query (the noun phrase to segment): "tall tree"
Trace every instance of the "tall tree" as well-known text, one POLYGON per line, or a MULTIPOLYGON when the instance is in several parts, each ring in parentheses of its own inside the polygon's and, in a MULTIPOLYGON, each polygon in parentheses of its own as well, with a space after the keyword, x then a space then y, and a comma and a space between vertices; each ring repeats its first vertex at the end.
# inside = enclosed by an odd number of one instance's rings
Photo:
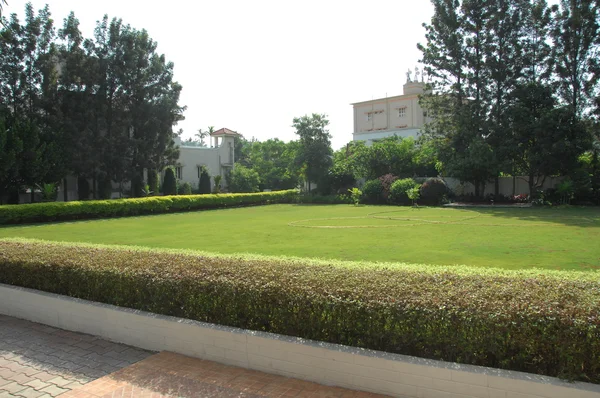
POLYGON ((554 25, 552 30, 553 46, 553 58, 559 92, 562 101, 570 107, 571 111, 579 121, 588 112, 593 99, 593 95, 596 82, 594 78, 594 67, 600 54, 599 49, 598 36, 600 32, 600 3, 596 0, 560 0, 560 7, 554 5, 554 25))
POLYGON ((311 191, 311 182, 315 182, 325 175, 327 171, 332 165, 331 135, 326 128, 329 123, 325 114, 313 114, 310 116, 306 115, 299 118, 293 118, 293 125, 299 138, 300 145, 298 149, 297 158, 297 163, 303 167, 304 171, 304 175, 308 184, 308 190, 311 191))

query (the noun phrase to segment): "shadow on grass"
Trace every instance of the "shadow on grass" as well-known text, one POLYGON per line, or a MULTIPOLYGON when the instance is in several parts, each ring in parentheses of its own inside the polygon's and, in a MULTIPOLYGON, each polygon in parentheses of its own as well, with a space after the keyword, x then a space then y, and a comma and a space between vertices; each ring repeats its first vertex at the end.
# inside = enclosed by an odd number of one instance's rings
MULTIPOLYGON (((540 207, 518 208, 478 208, 474 207, 461 209, 488 217, 495 218, 509 219, 522 222, 540 222, 559 224, 566 226, 574 226, 588 228, 600 228, 600 207, 582 207, 567 206, 563 207, 540 207)), ((524 223, 523 227, 528 226, 524 223)))

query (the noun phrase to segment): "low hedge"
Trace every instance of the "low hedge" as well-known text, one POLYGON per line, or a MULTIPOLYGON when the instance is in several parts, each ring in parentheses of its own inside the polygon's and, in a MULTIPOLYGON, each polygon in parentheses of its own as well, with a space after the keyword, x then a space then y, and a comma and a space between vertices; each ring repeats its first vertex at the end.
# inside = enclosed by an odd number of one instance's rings
POLYGON ((191 252, 22 240, 0 240, 0 282, 136 309, 213 323, 434 359, 522 371, 596 383, 600 383, 600 286, 597 273, 549 271, 510 271, 461 267, 442 267, 372 263, 351 263, 253 256, 210 255, 191 252))
POLYGON ((155 196, 143 198, 63 202, 58 202, 0 206, 0 224, 38 223, 43 222, 128 216, 174 212, 271 203, 292 203, 298 194, 296 190, 270 192, 237 194, 217 194, 166 196, 155 196))

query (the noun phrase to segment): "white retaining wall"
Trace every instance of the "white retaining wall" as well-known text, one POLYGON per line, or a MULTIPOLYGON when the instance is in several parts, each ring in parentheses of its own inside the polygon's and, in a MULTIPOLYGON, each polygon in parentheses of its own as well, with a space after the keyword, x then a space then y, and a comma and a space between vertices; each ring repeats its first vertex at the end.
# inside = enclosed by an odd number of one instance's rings
MULTIPOLYGON (((449 177, 445 177, 444 179, 450 188, 458 195, 469 195, 475 193, 475 187, 470 183, 462 183, 457 178, 449 177)), ((520 176, 514 178, 514 195, 525 194, 530 194, 528 182, 528 177, 520 176)), ((499 193, 502 195, 513 195, 513 177, 499 177, 499 193)), ((550 188, 554 188, 564 180, 564 177, 547 177, 544 181, 541 189, 545 190, 550 188)), ((486 185, 484 195, 494 194, 495 190, 495 185, 494 181, 489 181, 486 185)))
POLYGON ((81 300, 33 290, 0 284, 0 313, 69 330, 92 334, 106 339, 156 351, 165 350, 236 366, 332 385, 401 397, 436 398, 600 398, 600 385, 580 383, 569 384, 554 378, 474 366, 456 364, 361 349, 260 332, 256 332, 164 316, 81 300))

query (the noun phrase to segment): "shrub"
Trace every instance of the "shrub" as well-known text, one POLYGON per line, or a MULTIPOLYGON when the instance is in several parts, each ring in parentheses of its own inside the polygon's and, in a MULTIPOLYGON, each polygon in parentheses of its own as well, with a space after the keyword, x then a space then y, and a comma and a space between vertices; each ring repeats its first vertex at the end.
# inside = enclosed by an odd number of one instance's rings
POLYGON ((375 204, 381 203, 384 201, 383 194, 383 187, 381 182, 378 178, 373 180, 369 180, 364 183, 362 190, 364 196, 364 200, 366 203, 375 204))
POLYGON ((172 166, 165 169, 165 173, 163 183, 163 191, 164 195, 177 195, 177 181, 175 176, 175 172, 172 166))
POLYGON ((71 220, 143 215, 144 214, 155 214, 182 211, 196 210, 270 203, 292 203, 299 193, 295 190, 262 193, 214 195, 157 196, 141 198, 106 200, 38 203, 19 206, 0 206, 0 224, 12 224, 71 220))
POLYGON ((77 180, 78 198, 80 200, 85 200, 89 199, 90 193, 90 186, 88 181, 87 178, 83 177, 84 176, 79 176, 77 180))
POLYGON ((407 178, 394 181, 391 186, 390 189, 389 199, 391 203, 396 204, 401 204, 405 205, 410 203, 410 198, 406 195, 408 190, 413 188, 418 184, 411 178, 407 178))
POLYGON ((147 185, 149 190, 149 194, 147 195, 157 195, 159 191, 160 179, 158 173, 154 170, 150 170, 148 171, 147 180, 148 178, 147 185))
POLYGON ((419 200, 420 196, 420 187, 422 187, 418 184, 413 187, 408 189, 406 192, 407 197, 412 201, 413 206, 417 205, 417 201, 419 200))
POLYGON ((24 241, 0 240, 0 282, 145 311, 206 322, 433 359, 521 371, 600 383, 600 323, 598 282, 595 274, 552 271, 520 271, 486 270, 463 267, 438 267, 418 265, 334 262, 252 256, 219 256, 176 251, 24 241))
POLYGON ((202 168, 200 177, 199 182, 199 193, 202 194, 207 194, 211 193, 211 183, 210 176, 207 169, 203 166, 202 168))
POLYGON ((381 182, 381 184, 383 189, 382 194, 385 201, 389 200, 390 189, 392 184, 397 180, 398 180, 398 177, 393 175, 394 174, 388 174, 381 176, 378 178, 381 182))
POLYGON ((242 165, 236 164, 234 168, 228 175, 227 182, 228 180, 228 188, 230 192, 258 192, 260 180, 259 176, 257 172, 242 165))
POLYGON ((215 186, 214 189, 214 193, 220 193, 221 191, 221 186, 222 176, 220 175, 215 175, 214 178, 214 182, 215 186))
POLYGON ((182 194, 185 195, 191 195, 192 193, 192 188, 190 183, 186 182, 184 182, 182 186, 182 194))
POLYGON ((363 192, 359 189, 355 187, 347 191, 350 193, 350 197, 355 206, 357 206, 359 205, 363 195, 363 192))
POLYGON ((447 186, 444 180, 440 178, 435 177, 427 179, 421 186, 420 191, 421 202, 426 205, 431 205, 436 206, 442 204, 449 191, 447 186))
POLYGON ((56 201, 57 197, 58 189, 57 184, 53 183, 44 183, 40 185, 38 185, 38 189, 41 191, 42 197, 42 201, 45 202, 49 202, 56 201))

